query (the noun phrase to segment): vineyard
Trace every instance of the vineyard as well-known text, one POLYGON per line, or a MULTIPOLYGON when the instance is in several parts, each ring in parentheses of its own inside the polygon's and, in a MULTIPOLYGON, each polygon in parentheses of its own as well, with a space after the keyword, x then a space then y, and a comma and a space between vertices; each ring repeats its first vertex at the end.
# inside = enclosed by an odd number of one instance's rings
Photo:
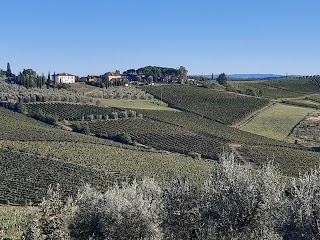
POLYGON ((42 158, 59 159, 59 161, 73 164, 79 166, 87 167, 92 170, 118 173, 122 176, 132 176, 141 177, 146 176, 153 177, 159 180, 167 179, 173 174, 184 176, 188 176, 193 182, 200 183, 205 179, 214 165, 214 161, 197 160, 178 154, 166 153, 138 148, 124 148, 117 146, 110 146, 84 143, 36 142, 22 142, 0 141, 0 148, 12 148, 17 151, 28 153, 35 156, 41 156, 42 158))
POLYGON ((172 86, 166 85, 161 87, 154 87, 152 86, 146 87, 146 91, 152 94, 158 98, 161 98, 170 105, 179 109, 182 109, 186 111, 195 113, 206 118, 225 124, 231 124, 236 122, 253 112, 268 104, 269 100, 252 97, 241 96, 231 93, 212 90, 211 89, 199 88, 191 86, 176 85, 172 86))
POLYGON ((1 171, 0 180, 0 204, 18 204, 39 203, 46 194, 46 190, 50 184, 54 185, 58 183, 60 184, 65 196, 76 195, 78 188, 86 184, 91 184, 98 187, 105 188, 113 183, 117 176, 96 170, 69 163, 65 163, 54 159, 41 157, 28 153, 6 148, 0 148, 0 173, 1 171))
POLYGON ((271 87, 284 90, 295 93, 306 94, 319 93, 320 89, 319 87, 315 85, 312 79, 306 78, 299 78, 295 79, 283 79, 268 81, 264 81, 263 84, 264 84, 271 87))
MULTIPOLYGON (((45 114, 49 114, 55 116, 55 115, 59 117, 59 120, 79 120, 106 119, 110 119, 114 118, 114 113, 117 113, 117 116, 122 116, 119 110, 112 108, 100 107, 92 105, 86 105, 66 103, 34 103, 30 104, 26 104, 28 112, 32 112, 36 113, 41 111, 45 114)), ((136 112, 132 115, 136 116, 136 112)))
POLYGON ((82 126, 88 126, 91 132, 100 134, 104 134, 109 137, 117 136, 117 135, 125 133, 129 134, 133 139, 145 145, 151 146, 157 149, 161 149, 169 151, 182 153, 186 154, 190 152, 195 152, 199 153, 205 157, 213 159, 217 159, 218 154, 222 152, 226 142, 221 138, 205 136, 192 132, 180 127, 156 121, 146 120, 126 120, 122 121, 94 122, 82 123, 82 126))
POLYGON ((139 110, 145 116, 143 117, 163 122, 168 123, 182 127, 190 131, 193 131, 204 135, 208 135, 215 138, 222 139, 229 143, 236 143, 256 145, 286 146, 291 147, 297 147, 297 146, 281 141, 276 140, 265 137, 247 132, 242 131, 236 128, 230 127, 202 117, 192 113, 182 112, 159 111, 139 110))
POLYGON ((298 97, 302 95, 304 95, 304 93, 293 92, 285 89, 278 88, 271 86, 269 86, 267 81, 256 82, 256 81, 241 82, 237 81, 233 82, 234 81, 230 81, 227 90, 234 92, 237 92, 242 94, 253 95, 257 96, 271 99, 284 98, 293 98, 298 97))
POLYGON ((314 94, 316 95, 311 95, 305 98, 311 100, 312 101, 320 103, 320 94, 314 94))
POLYGON ((51 126, 35 120, 24 115, 8 110, 4 108, 0 107, 0 140, 27 141, 48 141, 71 142, 85 142, 89 143, 110 144, 115 144, 111 141, 108 141, 85 135, 71 132, 55 128, 51 126))
POLYGON ((261 164, 270 161, 272 161, 274 165, 276 165, 282 174, 290 176, 296 177, 305 172, 315 168, 319 166, 320 156, 318 152, 314 152, 288 148, 282 147, 253 146, 246 146, 242 149, 246 155, 252 159, 254 159, 257 164, 261 164))
POLYGON ((292 100, 283 100, 282 102, 287 104, 294 105, 302 107, 311 108, 320 109, 320 103, 315 101, 303 99, 294 99, 292 100))

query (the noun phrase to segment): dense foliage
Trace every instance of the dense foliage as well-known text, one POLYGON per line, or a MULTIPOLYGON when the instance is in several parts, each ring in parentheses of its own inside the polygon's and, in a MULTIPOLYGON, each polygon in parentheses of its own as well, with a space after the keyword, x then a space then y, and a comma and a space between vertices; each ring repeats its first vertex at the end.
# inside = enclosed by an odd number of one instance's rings
POLYGON ((175 176, 169 181, 157 182, 152 179, 145 178, 140 181, 134 180, 130 183, 125 182, 120 185, 116 184, 102 193, 88 186, 81 189, 75 201, 70 200, 63 204, 58 191, 54 192, 50 189, 47 196, 41 204, 38 211, 33 215, 24 231, 24 236, 29 239, 26 234, 42 236, 46 238, 56 235, 64 235, 64 239, 152 239, 202 239, 253 239, 280 240, 299 239, 303 240, 320 238, 320 231, 318 225, 320 202, 318 191, 318 185, 320 178, 320 171, 316 170, 293 180, 287 180, 287 188, 276 168, 270 163, 254 170, 243 168, 235 162, 232 155, 220 156, 221 166, 213 170, 207 179, 199 189, 183 177, 175 176))
POLYGON ((15 84, 0 83, 0 102, 14 102, 12 103, 23 102, 25 103, 34 102, 62 101, 67 102, 83 103, 94 102, 94 100, 90 98, 85 97, 81 94, 75 93, 67 90, 54 88, 46 89, 48 88, 26 88, 22 86, 15 84))
POLYGON ((148 82, 157 81, 167 81, 165 82, 174 81, 185 81, 187 78, 187 74, 188 72, 185 67, 181 66, 177 69, 164 67, 152 66, 148 66, 146 67, 140 68, 136 70, 132 69, 130 69, 124 72, 124 74, 136 74, 140 77, 147 80, 148 82), (152 81, 148 80, 148 77, 152 77, 152 81))
POLYGON ((109 87, 111 88, 104 89, 100 91, 93 91, 92 93, 88 93, 87 96, 90 97, 108 99, 127 99, 134 100, 138 99, 145 100, 151 100, 155 97, 138 88, 132 87, 109 87))
POLYGON ((161 87, 146 87, 146 90, 158 98, 161 98, 170 105, 179 109, 195 113, 199 115, 224 124, 231 124, 236 122, 247 115, 264 106, 269 102, 268 100, 236 95, 231 93, 222 92, 209 89, 192 87, 192 86, 175 85, 173 86, 166 85, 161 87))

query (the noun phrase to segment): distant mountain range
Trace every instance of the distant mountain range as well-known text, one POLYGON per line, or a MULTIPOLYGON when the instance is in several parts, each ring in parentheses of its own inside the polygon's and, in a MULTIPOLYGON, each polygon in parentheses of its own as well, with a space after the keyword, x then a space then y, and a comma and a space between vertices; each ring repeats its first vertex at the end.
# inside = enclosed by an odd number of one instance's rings
MULTIPOLYGON (((226 76, 228 77, 226 78, 233 79, 269 79, 282 78, 286 77, 285 75, 271 74, 231 74, 226 76)), ((288 77, 300 77, 300 75, 288 75, 288 77)), ((204 75, 204 77, 211 79, 212 75, 204 75)), ((220 75, 218 74, 214 74, 213 77, 216 78, 220 75)), ((202 75, 197 75, 200 76, 202 75)))

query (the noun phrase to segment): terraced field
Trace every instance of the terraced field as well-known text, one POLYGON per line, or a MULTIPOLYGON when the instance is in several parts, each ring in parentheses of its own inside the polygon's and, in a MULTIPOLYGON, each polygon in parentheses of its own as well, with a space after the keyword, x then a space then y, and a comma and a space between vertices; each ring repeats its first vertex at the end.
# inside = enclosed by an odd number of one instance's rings
POLYGON ((241 130, 253 133, 274 139, 280 140, 284 140, 289 134, 292 128, 294 128, 296 124, 300 122, 306 115, 314 110, 310 108, 306 108, 281 104, 277 104, 264 111, 254 118, 248 123, 240 128, 241 130))
POLYGON ((265 99, 243 96, 241 96, 231 93, 202 88, 198 88, 193 86, 175 85, 165 85, 161 87, 150 86, 145 88, 147 92, 148 92, 160 99, 161 98, 171 106, 179 109, 198 114, 200 116, 225 124, 233 124, 249 114, 259 109, 268 104, 269 101, 265 99))

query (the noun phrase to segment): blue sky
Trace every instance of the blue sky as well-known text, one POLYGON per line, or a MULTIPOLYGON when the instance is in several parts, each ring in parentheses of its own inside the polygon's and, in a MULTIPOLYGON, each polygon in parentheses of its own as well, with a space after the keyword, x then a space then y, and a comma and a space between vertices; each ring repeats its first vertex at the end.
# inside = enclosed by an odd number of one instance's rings
POLYGON ((234 73, 257 73, 298 74, 307 75, 320 74, 320 20, 319 16, 320 0, 191 0, 53 0, 11 0, 1 2, 0 20, 1 24, 0 47, 0 68, 5 69, 6 63, 10 62, 12 71, 16 73, 25 68, 32 68, 41 74, 49 71, 68 72, 79 75, 100 74, 118 69, 122 71, 131 68, 137 68, 149 65, 173 67, 185 66, 189 70, 189 74, 234 73))

